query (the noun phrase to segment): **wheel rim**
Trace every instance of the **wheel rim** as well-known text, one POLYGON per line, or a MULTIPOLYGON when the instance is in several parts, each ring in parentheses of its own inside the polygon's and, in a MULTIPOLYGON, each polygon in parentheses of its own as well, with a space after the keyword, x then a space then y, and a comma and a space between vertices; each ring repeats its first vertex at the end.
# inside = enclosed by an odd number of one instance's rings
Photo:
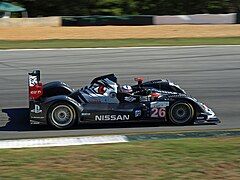
POLYGON ((191 105, 187 103, 178 103, 174 105, 173 106, 171 109, 171 114, 170 112, 171 118, 174 122, 179 124, 183 124, 191 120, 192 120, 193 114, 193 109, 191 105))
POLYGON ((59 105, 55 107, 52 112, 51 116, 53 123, 57 125, 58 126, 63 127, 68 125, 72 122, 74 118, 74 114, 72 109, 69 106, 65 105, 59 105))

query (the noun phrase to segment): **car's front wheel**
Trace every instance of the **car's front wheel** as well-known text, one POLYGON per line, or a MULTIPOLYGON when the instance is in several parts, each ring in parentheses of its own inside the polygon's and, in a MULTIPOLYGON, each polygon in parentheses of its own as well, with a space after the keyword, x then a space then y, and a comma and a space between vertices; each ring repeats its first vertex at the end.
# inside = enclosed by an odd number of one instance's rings
POLYGON ((184 125, 191 124, 193 122, 194 116, 194 109, 192 105, 188 102, 182 101, 178 101, 176 102, 170 106, 169 111, 169 119, 173 124, 178 125, 184 125))
POLYGON ((61 129, 66 129, 70 128, 75 124, 76 120, 76 112, 74 108, 70 103, 66 102, 59 102, 57 103, 56 103, 52 106, 50 108, 48 112, 48 118, 49 122, 54 128, 61 129))

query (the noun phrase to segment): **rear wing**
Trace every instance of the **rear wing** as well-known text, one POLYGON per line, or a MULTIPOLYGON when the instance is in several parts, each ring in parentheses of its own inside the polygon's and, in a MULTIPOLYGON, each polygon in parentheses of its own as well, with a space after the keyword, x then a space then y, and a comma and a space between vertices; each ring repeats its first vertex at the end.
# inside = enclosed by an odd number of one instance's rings
POLYGON ((35 100, 42 96, 43 92, 43 87, 41 82, 40 81, 40 70, 34 70, 33 72, 29 73, 28 74, 28 78, 29 94, 29 98, 30 102, 31 100, 35 100))

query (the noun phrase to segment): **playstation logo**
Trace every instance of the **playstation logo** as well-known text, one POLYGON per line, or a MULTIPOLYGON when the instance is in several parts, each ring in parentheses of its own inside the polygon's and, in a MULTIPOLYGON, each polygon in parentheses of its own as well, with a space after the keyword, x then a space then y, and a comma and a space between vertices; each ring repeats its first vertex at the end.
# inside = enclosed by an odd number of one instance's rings
POLYGON ((40 113, 42 112, 42 111, 39 105, 35 105, 35 108, 30 111, 33 113, 37 113, 35 114, 40 113))

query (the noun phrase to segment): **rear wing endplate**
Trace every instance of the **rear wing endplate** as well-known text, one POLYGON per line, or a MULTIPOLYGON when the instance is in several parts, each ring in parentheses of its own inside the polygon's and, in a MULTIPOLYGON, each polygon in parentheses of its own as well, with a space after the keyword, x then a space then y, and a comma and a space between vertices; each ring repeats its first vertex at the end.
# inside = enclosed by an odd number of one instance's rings
POLYGON ((43 92, 42 82, 41 84, 40 79, 40 70, 34 70, 34 71, 28 74, 28 78, 29 94, 29 100, 35 100, 42 96, 43 92))

